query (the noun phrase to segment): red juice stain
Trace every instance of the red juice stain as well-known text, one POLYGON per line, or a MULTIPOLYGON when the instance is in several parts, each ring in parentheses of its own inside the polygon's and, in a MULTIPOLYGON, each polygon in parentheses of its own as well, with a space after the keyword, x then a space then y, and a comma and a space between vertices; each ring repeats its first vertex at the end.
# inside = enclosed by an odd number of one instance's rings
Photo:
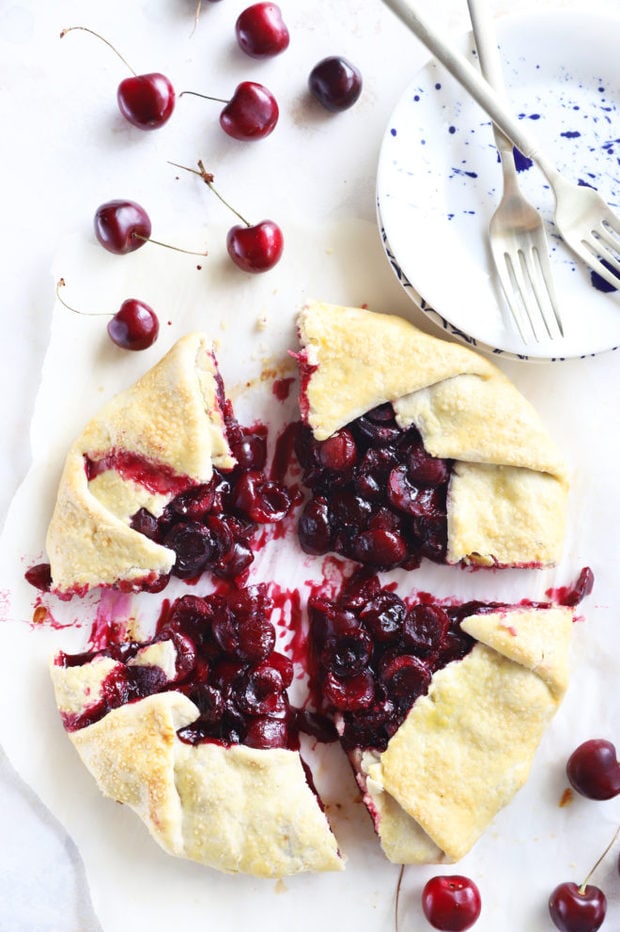
POLYGON ((284 402, 289 398, 292 385, 296 381, 296 377, 292 376, 293 377, 284 377, 276 379, 273 383, 272 387, 272 391, 275 397, 280 401, 284 402))
POLYGON ((592 592, 594 581, 594 574, 590 567, 583 567, 576 581, 571 585, 548 589, 545 594, 556 603, 568 607, 574 607, 580 604, 583 599, 592 592))
POLYGON ((273 582, 270 587, 270 596, 273 602, 275 611, 279 618, 275 622, 278 627, 283 627, 291 633, 291 637, 286 646, 288 655, 293 662, 301 665, 305 670, 307 655, 307 646, 308 634, 303 624, 303 614, 300 591, 293 589, 287 589, 273 582))
POLYGON ((96 651, 103 650, 110 646, 124 643, 128 638, 128 624, 130 619, 131 595, 113 590, 104 590, 97 608, 96 616, 92 626, 89 641, 89 649, 96 651))
POLYGON ((167 465, 155 462, 134 453, 122 450, 113 450, 98 458, 84 457, 87 480, 91 481, 99 475, 110 470, 114 470, 124 479, 138 483, 153 493, 177 495, 193 484, 187 476, 178 475, 167 465))

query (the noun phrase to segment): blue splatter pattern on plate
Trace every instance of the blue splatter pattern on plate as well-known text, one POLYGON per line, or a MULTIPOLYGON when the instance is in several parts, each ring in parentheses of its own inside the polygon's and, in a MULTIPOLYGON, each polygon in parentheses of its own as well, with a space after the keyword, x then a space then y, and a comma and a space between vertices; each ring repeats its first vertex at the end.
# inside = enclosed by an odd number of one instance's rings
MULTIPOLYGON (((487 239, 489 222, 501 194, 501 169, 489 118, 440 64, 432 60, 418 73, 395 108, 384 134, 377 178, 378 216, 388 260, 409 292, 440 325, 467 342, 492 353, 502 352, 519 359, 547 361, 591 355, 620 346, 620 294, 588 269, 566 248, 553 223, 554 198, 546 179, 532 161, 515 152, 520 182, 525 195, 543 216, 547 229, 555 284, 565 328, 565 338, 525 345, 512 325, 495 278, 487 239)), ((620 20, 569 11, 498 18, 497 30, 510 106, 540 140, 540 147, 568 179, 597 188, 613 209, 620 211, 620 82, 617 78, 617 42, 620 20)), ((477 59, 471 36, 463 38, 461 50, 473 61, 477 59)))

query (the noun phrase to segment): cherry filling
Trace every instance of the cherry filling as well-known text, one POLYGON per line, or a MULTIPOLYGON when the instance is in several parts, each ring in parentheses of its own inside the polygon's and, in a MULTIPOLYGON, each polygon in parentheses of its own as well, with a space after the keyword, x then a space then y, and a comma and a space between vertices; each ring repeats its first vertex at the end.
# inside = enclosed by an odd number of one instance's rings
POLYGON ((427 601, 409 604, 388 588, 382 588, 377 577, 364 571, 351 579, 338 597, 333 599, 315 593, 309 598, 311 695, 318 711, 336 722, 342 745, 347 752, 359 748, 383 751, 418 697, 426 693, 434 673, 452 661, 460 660, 470 652, 476 641, 461 630, 460 621, 469 615, 499 610, 504 604, 471 602, 460 605, 445 606, 427 601))
POLYGON ((264 431, 242 428, 229 416, 227 423, 229 442, 237 463, 233 470, 225 473, 215 469, 211 481, 182 491, 171 500, 160 517, 156 518, 145 509, 140 509, 131 520, 131 527, 174 551, 177 556, 171 574, 183 579, 194 579, 207 569, 220 578, 232 579, 241 575, 253 561, 252 538, 258 525, 280 522, 291 508, 291 497, 284 485, 267 477, 265 472, 266 456, 266 435, 264 431))
POLYGON ((403 430, 397 425, 392 406, 388 403, 367 412, 323 441, 316 441, 309 426, 299 425, 295 446, 296 454, 302 468, 304 484, 312 491, 299 519, 298 534, 302 550, 313 555, 332 551, 377 570, 399 567, 414 569, 426 557, 437 562, 445 562, 447 535, 446 499, 452 461, 433 457, 425 451, 419 431, 414 426, 403 430))
POLYGON ((289 705, 287 690, 293 679, 293 665, 290 659, 275 650, 276 632, 270 618, 273 606, 265 584, 202 597, 186 595, 176 600, 163 611, 154 639, 148 642, 111 643, 104 650, 72 655, 60 653, 55 662, 62 667, 82 666, 98 657, 108 657, 120 663, 104 679, 98 700, 80 714, 63 714, 64 725, 70 731, 81 729, 99 720, 111 711, 129 702, 168 690, 177 690, 190 698, 200 710, 196 721, 178 731, 180 739, 191 744, 211 741, 229 745, 241 743, 254 748, 297 748, 299 726, 305 718, 289 705), (166 641, 171 642, 175 650, 175 668, 171 679, 160 666, 136 662, 140 651, 166 641))

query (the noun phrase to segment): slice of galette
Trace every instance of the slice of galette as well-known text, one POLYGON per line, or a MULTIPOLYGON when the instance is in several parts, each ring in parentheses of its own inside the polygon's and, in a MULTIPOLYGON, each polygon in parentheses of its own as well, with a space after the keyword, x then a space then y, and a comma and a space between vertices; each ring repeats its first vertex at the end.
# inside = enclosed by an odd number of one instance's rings
POLYGON ((428 863, 458 860, 468 852, 494 818, 527 780, 540 739, 563 698, 567 683, 574 604, 592 588, 592 573, 584 570, 569 606, 548 603, 525 605, 472 602, 454 606, 433 601, 430 596, 404 601, 392 589, 382 588, 376 576, 354 576, 336 597, 314 594, 309 600, 312 692, 317 709, 333 719, 387 858, 397 863, 428 863))
POLYGON ((66 729, 81 758, 104 794, 134 809, 164 851, 227 872, 241 872, 264 877, 280 877, 303 871, 341 870, 344 864, 300 753, 295 711, 290 707, 286 691, 293 678, 292 661, 275 650, 276 632, 270 618, 272 604, 263 585, 202 597, 185 595, 165 609, 154 637, 147 641, 111 642, 102 649, 77 655, 57 654, 50 669, 58 706, 66 729))
POLYGON ((254 560, 250 544, 256 525, 280 520, 291 506, 287 491, 265 475, 266 444, 264 432, 242 428, 235 420, 230 402, 226 399, 212 344, 204 334, 193 333, 181 338, 152 369, 106 404, 87 425, 67 454, 47 537, 52 591, 60 595, 83 593, 93 587, 114 585, 129 589, 162 588, 171 573, 182 578, 194 578, 207 568, 220 577, 235 578, 254 560))
POLYGON ((565 529, 567 485, 565 465, 532 406, 495 365, 465 347, 427 335, 403 319, 356 308, 314 303, 304 308, 299 317, 302 428, 295 447, 310 494, 299 521, 299 536, 302 549, 315 555, 332 551, 376 569, 415 568, 424 556, 437 562, 506 566, 537 567, 556 563, 561 553, 565 529))

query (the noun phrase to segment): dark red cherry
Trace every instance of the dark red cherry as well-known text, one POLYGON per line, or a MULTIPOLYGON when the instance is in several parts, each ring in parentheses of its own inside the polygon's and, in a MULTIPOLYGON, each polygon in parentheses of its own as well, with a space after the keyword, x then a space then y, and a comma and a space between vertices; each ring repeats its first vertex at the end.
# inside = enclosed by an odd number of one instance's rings
POLYGON ((227 236, 227 249, 230 257, 237 266, 246 272, 257 273, 268 271, 278 263, 281 257, 283 249, 283 237, 280 227, 271 220, 265 220, 252 226, 236 225, 229 230, 227 236))
POLYGON ((339 677, 331 671, 327 673, 325 681, 325 698, 336 708, 345 711, 353 711, 369 707, 373 701, 375 693, 374 681, 371 671, 366 669, 361 671, 350 677, 339 677))
POLYGON ((332 536, 327 500, 323 497, 316 497, 307 502, 299 519, 298 530, 300 544, 305 553, 317 555, 325 553, 330 549, 332 536))
POLYGON ((201 573, 212 556, 214 550, 213 539, 208 529, 200 524, 180 522, 172 527, 165 537, 163 543, 175 552, 176 559, 173 571, 176 576, 183 579, 190 579, 201 573))
POLYGON ((555 926, 562 932, 596 932, 600 927, 605 919, 607 904, 605 894, 596 886, 587 884, 581 887, 572 882, 565 882, 557 886, 551 895, 548 904, 549 914, 555 926))
POLYGON ((610 799, 620 794, 620 765, 614 744, 604 739, 590 739, 576 748, 568 759, 566 768, 567 776, 572 787, 582 795, 594 800, 605 800, 610 799))
POLYGON ((262 716, 258 716, 251 719, 248 723, 244 739, 244 744, 249 747, 262 749, 283 748, 288 747, 288 728, 285 720, 262 716))
POLYGON ((266 479, 263 473, 251 471, 242 474, 235 486, 232 502, 233 508, 255 522, 261 524, 281 520, 287 513, 291 504, 291 499, 284 487, 272 480, 266 479))
POLYGON ((51 567, 49 563, 40 563, 29 568, 24 575, 28 583, 43 592, 49 592, 52 586, 51 567))
POLYGON ((323 59, 315 65, 309 75, 308 84, 310 92, 323 107, 332 112, 344 111, 352 106, 359 98, 362 88, 362 79, 360 71, 345 58, 338 56, 331 56, 323 59))
POLYGON ((357 459, 357 450, 354 438, 350 430, 343 428, 317 445, 318 458, 322 467, 337 472, 345 472, 353 467, 357 459))
POLYGON ((240 48, 251 57, 259 59, 273 56, 282 52, 288 47, 290 40, 289 32, 283 20, 281 9, 277 4, 268 2, 259 2, 245 9, 238 17, 235 26, 236 37, 240 48))
POLYGON ((122 348, 135 351, 145 349, 151 346, 157 338, 159 331, 159 321, 154 311, 146 304, 135 299, 127 299, 122 304, 120 309, 108 323, 107 330, 111 340, 117 345, 122 348))
POLYGON ((446 613, 439 606, 419 604, 414 606, 408 613, 403 625, 403 642, 408 649, 412 649, 416 655, 424 657, 437 652, 444 646, 450 625, 450 621, 446 613))
POLYGON ((405 604, 396 593, 386 590, 380 592, 370 601, 365 605, 360 614, 360 618, 376 640, 381 643, 395 641, 400 637, 407 612, 405 604))
POLYGON ((119 108, 124 117, 136 127, 146 130, 156 129, 164 125, 173 113, 175 102, 175 92, 169 79, 159 72, 128 77, 121 82, 117 90, 117 100, 119 108))
POLYGON ((265 138, 275 129, 279 116, 279 107, 273 94, 264 86, 255 82, 244 81, 237 86, 231 98, 221 111, 219 120, 222 128, 228 135, 238 140, 247 141, 265 138))
POLYGON ((473 926, 479 917, 481 910, 481 897, 476 884, 468 878, 460 875, 442 875, 431 878, 426 884, 422 893, 422 906, 425 916, 433 928, 447 932, 463 932, 473 926))
POLYGON ((399 532, 378 527, 370 529, 359 534, 354 542, 354 556, 359 562, 379 568, 396 566, 405 558, 407 551, 406 543, 399 532))
POLYGON ((380 675, 388 690, 390 696, 398 700, 407 700, 412 703, 417 697, 426 693, 431 680, 431 671, 421 660, 412 655, 400 654, 386 661, 382 666, 380 675))
POLYGON ((95 235, 100 244, 107 250, 115 254, 123 255, 139 249, 148 240, 151 234, 151 222, 144 208, 134 201, 117 199, 104 203, 96 210, 94 220, 95 235))

